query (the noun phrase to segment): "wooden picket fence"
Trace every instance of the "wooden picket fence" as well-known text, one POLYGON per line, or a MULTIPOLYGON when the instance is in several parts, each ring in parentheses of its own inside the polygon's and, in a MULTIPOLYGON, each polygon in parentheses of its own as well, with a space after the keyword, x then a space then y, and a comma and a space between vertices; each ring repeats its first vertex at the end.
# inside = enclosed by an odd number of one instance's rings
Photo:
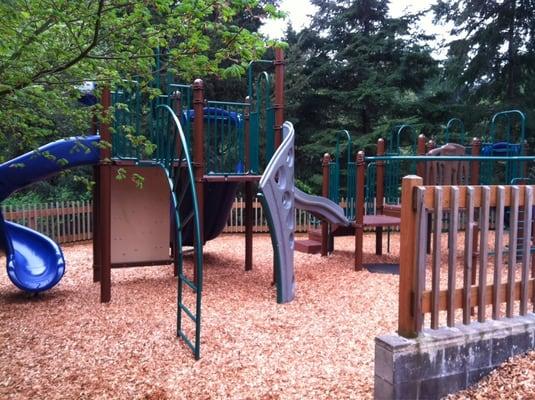
POLYGON ((404 336, 413 337, 424 328, 425 316, 429 317, 428 324, 432 330, 445 325, 452 327, 459 323, 468 324, 473 322, 527 314, 535 309, 535 268, 532 251, 532 216, 535 194, 535 186, 422 186, 421 177, 408 176, 403 179, 402 194, 404 199, 401 212, 401 245, 399 315, 398 332, 404 336), (447 210, 449 221, 447 237, 443 237, 442 220, 447 210), (466 213, 466 228, 462 234, 459 219, 461 209, 466 213), (491 209, 495 212, 495 229, 491 234, 490 223, 491 209), (448 254, 441 254, 441 242, 448 240, 448 254), (427 244, 428 232, 432 237, 431 252, 427 255, 427 244), (434 223, 429 224, 430 214, 434 223))
POLYGON ((92 215, 93 211, 91 201, 68 201, 62 202, 35 204, 16 206, 6 205, 2 205, 2 212, 5 219, 28 227, 50 237, 58 243, 65 243, 83 241, 92 239, 92 215))
MULTIPOLYGON (((49 236, 58 243, 66 243, 91 240, 93 231, 92 227, 93 210, 91 201, 67 201, 63 202, 24 205, 20 206, 2 205, 1 209, 5 219, 28 227, 49 236)), ((238 233, 245 232, 245 227, 243 223, 245 204, 242 198, 236 198, 232 207, 227 224, 223 231, 225 233, 238 233)), ((260 202, 256 198, 253 205, 254 224, 253 231, 257 233, 268 232, 269 228, 260 202)), ((306 211, 296 210, 296 232, 305 232, 318 225, 318 221, 306 211)))
MULTIPOLYGON (((238 233, 245 232, 245 227, 243 223, 244 219, 245 203, 242 198, 236 198, 232 207, 227 224, 223 231, 225 233, 238 233)), ((300 210, 296 210, 296 232, 301 233, 306 233, 310 229, 317 227, 319 223, 319 221, 306 211, 300 210)), ((261 203, 258 199, 255 199, 253 203, 253 215, 254 221, 253 228, 253 232, 269 232, 269 228, 266 219, 261 203)))

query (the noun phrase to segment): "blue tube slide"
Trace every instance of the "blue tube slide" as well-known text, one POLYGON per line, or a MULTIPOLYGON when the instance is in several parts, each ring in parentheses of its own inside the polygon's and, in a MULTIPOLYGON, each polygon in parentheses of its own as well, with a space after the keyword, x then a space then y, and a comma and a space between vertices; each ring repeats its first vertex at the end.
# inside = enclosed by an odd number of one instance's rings
MULTIPOLYGON (((60 281, 64 273, 65 265, 62 252, 58 244, 44 235, 28 228, 5 220, 0 212, 0 245, 6 253, 7 269, 8 276, 15 285, 22 290, 34 293, 50 289, 60 281)), ((99 150, 98 143, 101 138, 97 135, 89 136, 68 138, 49 143, 36 150, 17 157, 0 165, 0 202, 19 189, 69 168, 85 165, 95 164, 99 162, 99 150)))

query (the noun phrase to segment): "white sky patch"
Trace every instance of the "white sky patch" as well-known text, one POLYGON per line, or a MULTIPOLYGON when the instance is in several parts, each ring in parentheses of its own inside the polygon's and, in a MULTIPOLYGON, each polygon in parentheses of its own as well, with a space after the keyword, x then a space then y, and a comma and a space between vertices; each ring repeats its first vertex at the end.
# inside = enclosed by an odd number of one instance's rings
MULTIPOLYGON (((283 35, 289 22, 297 32, 305 27, 310 23, 312 15, 316 12, 316 7, 311 5, 310 0, 281 0, 280 9, 288 14, 285 19, 277 20, 268 20, 260 30, 264 34, 273 39, 282 39, 283 35)), ((399 17, 407 13, 414 13, 422 11, 430 7, 436 1, 412 0, 392 0, 390 3, 390 15, 394 17, 399 17)), ((437 39, 433 46, 438 46, 441 42, 450 38, 449 33, 451 29, 452 25, 442 25, 433 23, 433 13, 429 13, 421 19, 419 26, 426 34, 435 34, 437 39)), ((445 58, 446 54, 446 49, 441 50, 435 50, 435 56, 439 58, 445 58)))
POLYGON ((288 23, 291 23, 292 27, 297 31, 299 31, 305 27, 310 23, 312 15, 316 13, 316 7, 311 4, 309 0, 282 0, 279 9, 287 13, 287 18, 276 20, 269 20, 261 27, 260 31, 264 34, 273 39, 279 39, 283 37, 288 23))

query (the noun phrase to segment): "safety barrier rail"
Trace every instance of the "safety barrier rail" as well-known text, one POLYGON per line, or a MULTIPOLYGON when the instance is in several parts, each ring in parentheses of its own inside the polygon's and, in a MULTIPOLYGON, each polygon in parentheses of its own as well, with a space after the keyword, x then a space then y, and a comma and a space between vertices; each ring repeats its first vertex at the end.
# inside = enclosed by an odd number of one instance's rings
POLYGON ((399 334, 408 337, 416 336, 426 325, 435 330, 443 325, 451 327, 460 323, 464 324, 527 314, 535 309, 535 269, 531 254, 533 234, 533 211, 535 186, 422 186, 422 178, 415 176, 403 177, 402 194, 400 250, 399 334), (460 231, 459 218, 462 209, 467 215, 466 230, 460 231), (489 229, 489 218, 492 209, 496 213, 495 230, 489 229), (449 215, 449 230, 443 234, 442 223, 445 212, 449 215), (520 238, 521 246, 509 244, 518 243, 520 238))

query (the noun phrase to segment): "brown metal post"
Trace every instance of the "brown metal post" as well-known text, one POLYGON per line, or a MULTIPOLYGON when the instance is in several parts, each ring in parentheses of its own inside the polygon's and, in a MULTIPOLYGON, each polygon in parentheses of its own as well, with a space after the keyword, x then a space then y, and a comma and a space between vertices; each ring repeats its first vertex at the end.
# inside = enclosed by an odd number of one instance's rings
POLYGON ((282 128, 284 121, 284 73, 285 67, 284 54, 282 49, 276 47, 275 52, 275 102, 274 106, 275 112, 275 149, 279 147, 282 142, 282 128))
MULTIPOLYGON (((195 167, 195 189, 197 194, 199 210, 200 236, 201 243, 195 243, 196 246, 202 250, 204 243, 204 185, 203 181, 204 173, 204 82, 200 79, 196 79, 193 84, 193 103, 195 119, 194 120, 194 138, 193 143, 194 149, 193 160, 195 167)), ((194 279, 197 279, 196 273, 197 269, 197 265, 194 265, 194 279)))
POLYGON ((401 211, 400 256, 400 276, 398 322, 398 335, 406 337, 413 337, 417 336, 417 319, 414 310, 416 308, 413 303, 414 295, 416 292, 417 279, 416 250, 418 245, 417 236, 416 211, 413 206, 413 189, 417 186, 422 185, 423 181, 419 176, 410 175, 403 178, 401 200, 402 207, 401 211))
POLYGON ((365 166, 364 151, 358 151, 356 158, 356 197, 355 220, 355 270, 358 271, 362 270, 363 266, 363 247, 364 211, 365 213, 364 204, 365 176, 365 166))
MULTIPOLYGON (((417 145, 417 154, 418 156, 422 156, 426 154, 426 139, 425 135, 421 134, 418 136, 417 145)), ((425 162, 422 162, 422 161, 417 163, 416 170, 416 174, 424 179, 425 175, 425 162)))
MULTIPOLYGON (((329 195, 329 186, 330 182, 329 175, 329 164, 331 160, 329 153, 325 153, 322 159, 322 196, 328 199, 329 195)), ((329 224, 325 221, 321 221, 321 235, 322 239, 321 244, 321 255, 326 257, 328 253, 329 235, 329 224)))
MULTIPOLYGON (((244 215, 245 233, 245 271, 249 271, 252 270, 253 239, 253 183, 247 180, 244 185, 245 205, 244 215)), ((249 97, 246 97, 246 102, 248 105, 244 109, 245 151, 245 170, 247 173, 250 169, 250 108, 249 97)))
MULTIPOLYGON (((419 155, 424 155, 436 147, 436 142, 432 139, 426 142, 425 142, 425 137, 422 135, 419 135, 418 141, 419 155), (423 146, 422 146, 421 141, 424 142, 423 146), (423 141, 421 137, 424 137, 423 141), (421 148, 423 147, 423 153, 421 148)), ((431 242, 432 235, 432 231, 431 229, 433 221, 433 217, 431 213, 427 213, 427 221, 428 227, 426 241, 426 250, 427 254, 431 254, 431 248, 432 240, 431 242)), ((429 182, 426 176, 426 166, 425 162, 419 163, 421 170, 421 174, 419 173, 416 175, 422 176, 424 184, 436 184, 436 182, 429 182)))
MULTIPOLYGON (((470 167, 470 185, 479 185, 480 173, 480 161, 472 161, 470 167)), ((481 140, 478 138, 473 138, 472 143, 472 156, 479 156, 481 152, 481 140)))
MULTIPOLYGON (((98 205, 99 220, 98 227, 99 231, 97 236, 99 245, 100 255, 100 302, 109 302, 111 298, 111 152, 109 146, 103 146, 100 151, 99 180, 99 207, 98 205)), ((101 125, 100 133, 101 141, 111 144, 112 140, 111 133, 107 119, 111 103, 111 95, 109 87, 105 87, 102 92, 102 106, 105 121, 101 125)))
POLYGON ((253 182, 246 181, 244 185, 245 205, 244 215, 245 223, 245 271, 252 271, 253 238, 253 182))
POLYGON ((174 102, 173 107, 173 109, 175 113, 179 119, 180 120, 182 109, 182 100, 181 102, 182 93, 178 90, 177 90, 172 93, 171 98, 174 102))
POLYGON ((436 148, 437 146, 436 142, 432 139, 430 139, 426 144, 426 152, 428 152, 436 148))
MULTIPOLYGON (((479 229, 478 225, 475 225, 473 233, 473 242, 472 265, 472 285, 476 284, 477 280, 477 259, 479 255, 478 246, 479 233, 479 229)), ((479 185, 480 181, 480 161, 472 161, 470 167, 470 185, 479 185)), ((472 156, 479 156, 481 152, 481 140, 478 138, 472 138, 472 156)), ((478 218, 478 209, 476 209, 474 218, 477 222, 478 218)), ((472 308, 472 313, 474 313, 474 308, 472 308)))
POLYGON ((100 199, 100 165, 93 166, 93 177, 94 183, 92 195, 93 205, 92 219, 93 227, 93 282, 100 282, 101 255, 101 247, 99 234, 100 232, 100 209, 99 205, 100 199))
MULTIPOLYGON (((384 210, 384 185, 385 163, 384 161, 377 161, 376 166, 376 215, 382 215, 384 210)), ((382 245, 383 227, 376 227, 376 255, 382 255, 382 245)), ((385 156, 385 143, 384 139, 380 138, 377 142, 377 156, 385 156)))

